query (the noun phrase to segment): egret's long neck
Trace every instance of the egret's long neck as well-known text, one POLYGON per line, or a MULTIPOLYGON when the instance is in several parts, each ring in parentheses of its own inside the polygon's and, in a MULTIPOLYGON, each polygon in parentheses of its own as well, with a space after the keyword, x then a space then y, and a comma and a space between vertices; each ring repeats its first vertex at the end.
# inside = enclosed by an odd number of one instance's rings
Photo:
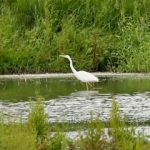
POLYGON ((73 64, 71 58, 68 58, 68 59, 70 62, 70 67, 73 73, 76 73, 77 72, 73 66, 73 64))

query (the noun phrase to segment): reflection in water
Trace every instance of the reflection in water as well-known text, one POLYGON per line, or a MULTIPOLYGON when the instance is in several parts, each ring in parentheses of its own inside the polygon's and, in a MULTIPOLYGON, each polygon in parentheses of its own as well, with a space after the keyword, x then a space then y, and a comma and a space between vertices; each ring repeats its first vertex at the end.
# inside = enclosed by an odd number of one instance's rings
MULTIPOLYGON (((41 96, 45 98, 45 100, 55 99, 59 97, 60 96, 67 96, 71 94, 72 93, 80 91, 84 91, 87 89, 86 88, 85 84, 73 79, 70 78, 66 79, 35 79, 29 80, 31 79, 25 80, 0 80, 0 100, 3 101, 17 102, 22 101, 28 101, 31 97, 34 101, 36 97, 41 96)), ((115 95, 119 93, 123 94, 125 93, 132 94, 136 92, 138 92, 142 93, 146 91, 150 91, 150 78, 144 79, 137 79, 127 78, 123 79, 111 78, 106 79, 100 78, 100 82, 99 83, 95 83, 95 87, 99 93, 103 93, 106 94, 110 93, 115 95)))
MULTIPOLYGON (((79 91, 72 93, 68 96, 59 96, 58 98, 49 100, 44 102, 45 106, 45 111, 48 115, 48 118, 49 122, 56 122, 54 121, 63 122, 78 122, 85 121, 91 118, 91 114, 93 118, 100 117, 103 121, 107 121, 109 118, 110 110, 111 112, 112 97, 114 97, 119 105, 121 111, 121 115, 126 115, 128 116, 130 120, 141 121, 146 121, 150 120, 150 92, 139 93, 135 93, 131 95, 129 94, 101 94, 97 91, 79 91)), ((5 116, 9 116, 16 121, 20 120, 20 116, 22 116, 23 120, 21 121, 26 121, 28 116, 29 108, 30 110, 29 102, 20 102, 16 103, 4 102, 0 102, 0 111, 4 113, 5 116)))
POLYGON ((78 96, 82 96, 80 97, 87 96, 94 96, 99 95, 99 91, 77 91, 79 92, 75 92, 70 95, 76 97, 78 96))

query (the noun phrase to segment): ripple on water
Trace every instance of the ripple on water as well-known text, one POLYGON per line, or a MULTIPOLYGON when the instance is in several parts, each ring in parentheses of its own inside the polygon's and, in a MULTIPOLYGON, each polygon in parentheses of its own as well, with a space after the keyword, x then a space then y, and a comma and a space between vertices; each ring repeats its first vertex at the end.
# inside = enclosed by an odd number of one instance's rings
MULTIPOLYGON (((75 92, 68 96, 58 97, 60 98, 49 100, 50 101, 45 101, 44 106, 45 104, 45 111, 48 115, 48 121, 51 122, 78 122, 85 121, 91 118, 91 114, 93 118, 95 118, 99 116, 103 121, 107 121, 109 118, 109 116, 111 109, 112 102, 113 96, 119 105, 121 111, 121 115, 127 115, 131 121, 132 120, 141 121, 141 122, 150 120, 150 92, 130 94, 119 94, 112 96, 114 95, 108 94, 101 94, 97 91, 81 91, 79 92, 75 92)), ((0 102, 0 112, 4 112, 2 113, 6 116, 5 118, 9 117, 9 120, 18 121, 22 118, 22 121, 26 121, 28 117, 30 108, 30 106, 29 102, 8 103, 0 102)))

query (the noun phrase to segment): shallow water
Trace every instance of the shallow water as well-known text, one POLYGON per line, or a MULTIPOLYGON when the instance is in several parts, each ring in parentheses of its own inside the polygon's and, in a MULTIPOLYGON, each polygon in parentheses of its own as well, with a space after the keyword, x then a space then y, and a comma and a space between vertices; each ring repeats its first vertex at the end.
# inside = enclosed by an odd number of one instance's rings
MULTIPOLYGON (((101 94, 97 91, 81 91, 79 92, 75 92, 68 96, 61 96, 58 98, 47 101, 44 102, 45 107, 45 111, 48 115, 48 121, 51 122, 70 122, 70 123, 86 121, 90 119, 92 115, 93 118, 100 117, 103 121, 107 121, 109 119, 109 115, 111 110, 112 100, 114 98, 117 102, 119 105, 121 113, 121 115, 126 115, 130 118, 129 119, 134 121, 143 122, 150 121, 150 92, 130 94, 119 94, 113 95, 113 98, 111 94, 101 94)), ((16 103, 8 102, 0 102, 0 108, 4 115, 9 117, 10 119, 8 120, 12 119, 16 121, 20 121, 21 116, 22 117, 22 121, 26 121, 29 113, 30 107, 31 106, 29 102, 20 102, 16 103)))
POLYGON ((46 99, 44 103, 45 107, 45 111, 48 115, 48 121, 51 122, 79 122, 86 121, 92 117, 94 118, 99 117, 104 121, 108 120, 111 109, 112 99, 115 99, 118 103, 121 111, 121 115, 127 115, 131 121, 150 122, 150 79, 137 79, 127 78, 123 79, 111 78, 101 78, 99 83, 95 84, 95 89, 86 92, 85 84, 81 83, 74 79, 45 79, 23 80, 0 80, 0 111, 3 112, 5 116, 9 118, 9 120, 20 121, 21 117, 23 122, 27 120, 30 108, 29 100, 35 100, 38 95, 46 99))
MULTIPOLYGON (((15 102, 25 101, 34 100, 38 97, 40 96, 48 100, 57 98, 61 96, 68 96, 79 91, 86 91, 86 87, 85 84, 80 82, 73 78, 54 78, 50 79, 19 79, 13 79, 15 80, 7 79, 0 79, 0 101, 15 102)), ((110 94, 115 95, 119 93, 120 94, 131 94, 131 95, 137 92, 141 93, 145 92, 150 91, 150 78, 121 78, 100 78, 100 82, 95 84, 95 91, 97 91, 101 94, 110 94)))
MULTIPOLYGON (((145 141, 150 141, 150 127, 148 126, 138 126, 140 127, 136 127, 135 130, 135 136, 137 136, 141 135, 141 134, 145 136, 145 141)), ((84 130, 79 132, 77 131, 63 132, 67 137, 73 140, 80 138, 81 136, 83 137, 87 135, 87 130, 84 130)), ((112 139, 109 135, 108 131, 109 132, 108 128, 104 128, 103 130, 104 132, 103 136, 100 138, 108 139, 106 140, 111 141, 112 139)), ((55 133, 57 132, 53 132, 53 136, 55 133)))

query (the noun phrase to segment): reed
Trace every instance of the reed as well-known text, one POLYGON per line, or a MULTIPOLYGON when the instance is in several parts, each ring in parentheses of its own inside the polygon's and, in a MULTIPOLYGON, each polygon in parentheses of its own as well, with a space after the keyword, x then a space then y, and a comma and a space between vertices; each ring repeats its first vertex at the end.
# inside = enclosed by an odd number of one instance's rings
POLYGON ((83 1, 79 0, 75 1, 71 0, 6 0, 4 1, 0 1, 0 36, 1 42, 0 49, 0 73, 6 74, 11 73, 30 73, 53 72, 68 72, 69 69, 66 65, 66 61, 59 60, 58 55, 63 53, 71 55, 78 63, 75 63, 77 69, 83 69, 91 71, 106 71, 139 72, 150 72, 149 44, 150 2, 149 0, 100 0, 87 0, 83 1))

